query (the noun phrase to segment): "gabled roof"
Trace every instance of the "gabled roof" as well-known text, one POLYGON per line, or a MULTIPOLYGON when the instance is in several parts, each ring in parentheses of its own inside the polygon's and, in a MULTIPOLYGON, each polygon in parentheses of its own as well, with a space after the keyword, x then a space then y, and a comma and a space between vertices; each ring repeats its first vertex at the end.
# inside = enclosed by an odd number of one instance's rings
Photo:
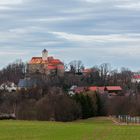
POLYGON ((54 64, 61 64, 62 62, 58 59, 53 59, 49 61, 49 63, 54 64))
POLYGON ((53 57, 48 57, 48 60, 43 60, 42 57, 32 57, 31 62, 30 60, 29 64, 43 64, 47 63, 48 64, 53 65, 64 64, 58 59, 53 59, 53 57))
POLYGON ((109 91, 121 91, 123 89, 119 86, 106 86, 105 89, 109 91))
POLYGON ((32 57, 31 62, 30 60, 29 64, 38 64, 43 62, 42 57, 32 57))
POLYGON ((92 86, 88 88, 90 89, 88 90, 93 91, 106 91, 104 90, 111 91, 121 91, 123 89, 119 86, 106 86, 100 87, 96 86, 92 86))
POLYGON ((81 93, 86 91, 86 87, 76 87, 74 90, 75 93, 81 93))
POLYGON ((88 88, 90 91, 97 91, 98 89, 98 87, 96 86, 92 86, 88 88))
POLYGON ((140 79, 140 75, 135 75, 134 74, 133 79, 140 79))
POLYGON ((89 89, 91 91, 104 91, 105 87, 92 86, 90 86, 89 89))
POLYGON ((49 70, 53 70, 57 68, 55 65, 48 65, 48 68, 49 70))

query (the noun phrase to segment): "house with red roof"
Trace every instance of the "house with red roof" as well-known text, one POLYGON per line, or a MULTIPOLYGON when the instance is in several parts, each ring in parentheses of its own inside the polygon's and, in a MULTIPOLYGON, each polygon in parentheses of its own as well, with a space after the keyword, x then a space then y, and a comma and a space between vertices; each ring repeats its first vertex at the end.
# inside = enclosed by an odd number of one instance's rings
POLYGON ((140 74, 134 74, 132 78, 132 82, 135 83, 139 83, 140 81, 140 74))
POLYGON ((69 94, 73 95, 74 94, 79 94, 89 92, 87 91, 98 92, 100 94, 105 94, 111 96, 116 96, 120 93, 122 92, 122 88, 119 86, 96 86, 82 87, 72 86, 72 87, 69 92, 69 94))
POLYGON ((105 87, 101 86, 103 87, 97 86, 91 86, 87 89, 90 91, 102 93, 104 93, 104 91, 105 87))
POLYGON ((96 86, 91 86, 87 89, 90 91, 98 92, 104 94, 102 93, 107 93, 116 94, 122 91, 122 88, 119 86, 104 86, 100 87, 96 86))
POLYGON ((64 63, 62 61, 51 56, 48 56, 48 52, 45 48, 42 52, 42 57, 32 57, 32 58, 29 62, 27 68, 28 73, 31 74, 37 73, 46 74, 48 75, 51 74, 63 75, 64 73, 64 63))
POLYGON ((87 90, 87 87, 76 87, 74 90, 75 93, 80 94, 78 93, 83 93, 89 90, 87 90))
POLYGON ((88 91, 88 87, 84 87, 83 85, 83 87, 79 87, 75 85, 74 85, 69 89, 68 94, 71 95, 84 93, 88 91))
POLYGON ((103 89, 109 93, 116 94, 121 92, 122 90, 123 89, 119 86, 105 86, 105 89, 103 89))

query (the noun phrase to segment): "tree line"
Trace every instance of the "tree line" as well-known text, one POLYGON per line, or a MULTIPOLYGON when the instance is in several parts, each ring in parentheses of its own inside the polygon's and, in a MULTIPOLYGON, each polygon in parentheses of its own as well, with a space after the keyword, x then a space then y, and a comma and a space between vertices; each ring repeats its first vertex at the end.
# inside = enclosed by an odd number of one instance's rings
MULTIPOLYGON (((116 115, 121 115, 125 114, 134 115, 140 115, 140 106, 139 102, 140 96, 139 98, 140 87, 139 83, 132 83, 131 78, 132 80, 133 72, 126 68, 122 68, 121 71, 116 70, 112 70, 110 64, 103 64, 99 66, 94 66, 91 68, 91 72, 85 75, 82 73, 84 66, 81 61, 73 61, 65 66, 66 70, 64 76, 50 75, 48 76, 40 74, 33 75, 30 77, 38 80, 40 84, 37 87, 25 90, 25 89, 16 92, 10 93, 0 91, 0 113, 15 113, 17 118, 17 119, 30 120, 43 120, 66 121, 70 121, 78 119, 84 119, 95 116, 116 115), (72 85, 83 86, 92 86, 90 85, 103 86, 110 85, 123 87, 123 94, 120 96, 112 98, 108 97, 106 94, 102 95, 97 92, 87 92, 79 94, 76 94, 72 96, 68 95, 68 90, 72 85)), ((26 64, 21 61, 17 61, 9 65, 5 68, 0 71, 0 83, 8 81, 13 82, 17 84, 19 80, 25 77, 26 73, 26 64)))

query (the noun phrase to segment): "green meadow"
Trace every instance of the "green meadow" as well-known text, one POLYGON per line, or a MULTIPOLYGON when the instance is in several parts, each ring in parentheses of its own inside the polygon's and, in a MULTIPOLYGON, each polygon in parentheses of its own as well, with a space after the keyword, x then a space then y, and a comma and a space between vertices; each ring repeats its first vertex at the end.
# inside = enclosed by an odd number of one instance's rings
POLYGON ((106 118, 95 118, 93 119, 83 120, 72 122, 67 123, 55 122, 49 122, 29 121, 0 121, 0 140, 140 140, 140 126, 126 126, 116 125, 110 120, 106 118))

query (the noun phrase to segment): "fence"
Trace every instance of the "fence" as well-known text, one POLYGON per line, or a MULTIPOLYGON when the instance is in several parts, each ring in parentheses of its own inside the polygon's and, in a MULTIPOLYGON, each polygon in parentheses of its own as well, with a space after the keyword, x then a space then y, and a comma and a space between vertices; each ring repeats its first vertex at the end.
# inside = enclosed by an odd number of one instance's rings
POLYGON ((118 118, 120 122, 125 123, 129 123, 140 124, 140 116, 138 117, 139 116, 134 117, 127 115, 120 115, 116 117, 118 118))

